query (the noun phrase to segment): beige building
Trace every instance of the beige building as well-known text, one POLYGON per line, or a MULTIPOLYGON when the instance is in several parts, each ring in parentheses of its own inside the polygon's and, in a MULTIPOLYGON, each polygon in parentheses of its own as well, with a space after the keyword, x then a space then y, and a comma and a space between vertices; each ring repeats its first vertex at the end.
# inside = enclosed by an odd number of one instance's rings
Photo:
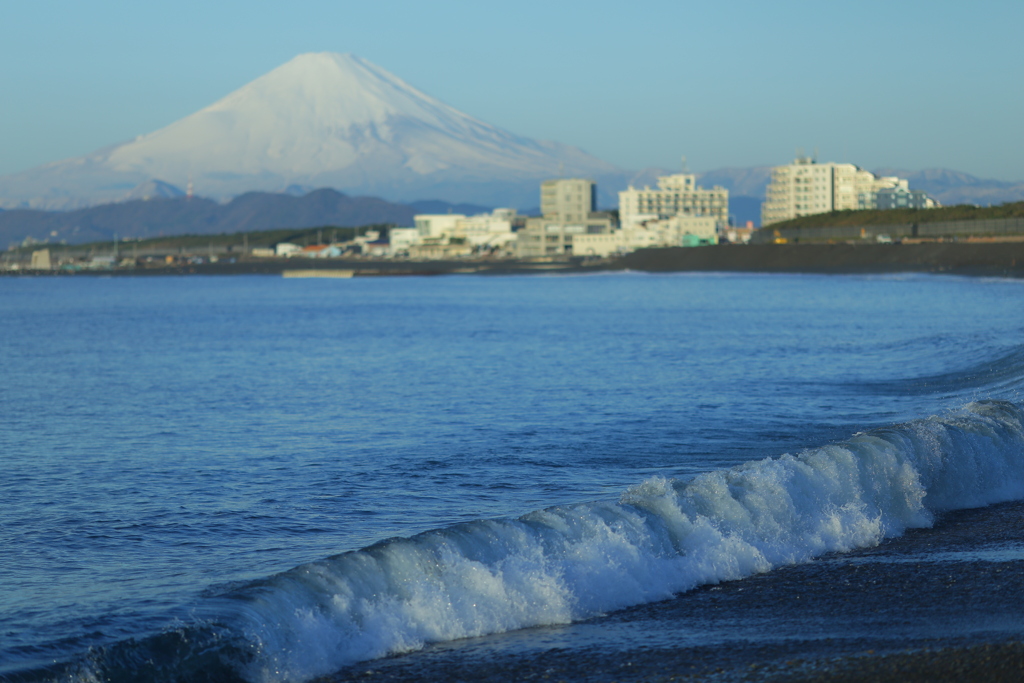
POLYGON ((593 180, 574 179, 557 179, 544 181, 541 186, 541 212, 543 216, 550 218, 557 218, 566 222, 576 222, 585 221, 590 214, 596 211, 596 185, 593 180))
POLYGON ((420 260, 431 260, 469 257, 473 251, 473 247, 460 240, 451 241, 438 237, 426 238, 419 242, 407 247, 409 258, 420 260))
POLYGON ((659 177, 657 188, 637 189, 631 186, 619 194, 620 223, 624 228, 639 224, 652 219, 661 220, 672 218, 676 216, 697 217, 711 217, 724 226, 728 221, 728 190, 719 186, 709 189, 705 189, 696 185, 695 175, 683 173, 659 177))
POLYGON ((553 217, 528 218, 525 227, 516 233, 516 250, 519 258, 551 257, 577 255, 574 244, 576 240, 589 235, 600 235, 613 232, 614 224, 610 216, 594 213, 583 221, 565 222, 553 217))
POLYGON ((596 186, 593 181, 581 179, 557 179, 543 182, 541 186, 541 208, 543 216, 526 219, 525 225, 516 233, 516 255, 521 258, 562 257, 575 254, 574 241, 582 235, 610 233, 615 226, 611 215, 596 211, 596 186))
POLYGON ((48 270, 52 269, 52 263, 49 249, 40 249, 32 252, 31 257, 30 268, 38 270, 48 270))

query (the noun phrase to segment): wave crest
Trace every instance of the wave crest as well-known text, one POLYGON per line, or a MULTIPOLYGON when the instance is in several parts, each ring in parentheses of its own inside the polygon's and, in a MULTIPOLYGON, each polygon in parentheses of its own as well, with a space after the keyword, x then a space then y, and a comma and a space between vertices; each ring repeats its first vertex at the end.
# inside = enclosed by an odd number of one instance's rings
POLYGON ((642 603, 664 599, 700 585, 738 579, 833 552, 874 545, 909 528, 929 526, 937 513, 1024 498, 1024 410, 1008 401, 971 402, 958 412, 858 434, 842 442, 679 480, 655 476, 625 491, 619 500, 548 508, 518 518, 476 521, 396 539, 301 566, 226 594, 205 605, 203 623, 139 643, 122 643, 92 658, 70 678, 117 680, 139 670, 133 665, 145 660, 151 680, 196 680, 197 671, 214 672, 218 680, 238 675, 249 681, 305 680, 337 670, 356 661, 417 649, 426 644, 540 625, 559 624, 642 603))
POLYGON ((930 526, 936 513, 1024 497, 1024 412, 1010 402, 972 402, 955 415, 936 417, 856 435, 843 442, 699 475, 687 481, 653 477, 625 491, 620 500, 550 508, 515 519, 477 521, 386 542, 290 570, 246 591, 235 620, 259 652, 245 674, 255 681, 313 677, 359 660, 415 649, 425 644, 533 626, 562 623, 666 597, 704 584, 737 579, 784 565, 807 561, 824 553, 870 546, 913 527, 930 526))

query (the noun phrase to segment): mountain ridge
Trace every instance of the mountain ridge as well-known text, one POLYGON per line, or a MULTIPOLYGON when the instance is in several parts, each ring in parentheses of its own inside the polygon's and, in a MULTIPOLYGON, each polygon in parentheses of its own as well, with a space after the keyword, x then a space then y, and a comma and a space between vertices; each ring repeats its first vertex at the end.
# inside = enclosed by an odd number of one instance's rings
POLYGON ((415 213, 431 212, 480 213, 488 207, 462 204, 455 205, 433 200, 423 200, 406 204, 396 204, 374 197, 350 197, 327 187, 297 197, 289 194, 253 192, 243 194, 224 204, 202 197, 160 197, 107 204, 70 211, 46 211, 31 209, 11 209, 0 212, 0 245, 16 245, 26 241, 58 243, 65 241, 70 244, 128 238, 144 238, 186 234, 207 235, 279 228, 307 228, 324 226, 355 227, 381 223, 411 227, 415 213))
POLYGON ((535 140, 514 134, 463 113, 417 89, 382 68, 352 55, 309 53, 298 56, 196 112, 155 131, 80 157, 62 160, 0 178, 0 206, 12 208, 69 209, 115 201, 139 185, 158 179, 179 187, 193 181, 197 193, 222 201, 247 191, 279 192, 291 185, 334 188, 349 194, 383 196, 392 201, 409 201, 426 196, 448 201, 468 201, 489 205, 523 205, 535 194, 538 181, 561 174, 590 177, 618 177, 623 171, 579 149, 556 142, 535 140))

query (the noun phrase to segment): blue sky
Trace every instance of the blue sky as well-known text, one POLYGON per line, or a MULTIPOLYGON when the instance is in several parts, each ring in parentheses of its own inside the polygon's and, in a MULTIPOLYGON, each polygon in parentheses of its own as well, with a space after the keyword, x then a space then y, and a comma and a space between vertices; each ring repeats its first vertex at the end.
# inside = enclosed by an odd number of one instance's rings
POLYGON ((819 159, 853 162, 868 168, 950 168, 1002 180, 1024 180, 1024 50, 1020 38, 1024 7, 1021 0, 966 2, 661 2, 508 2, 303 1, 147 2, 43 0, 0 0, 0 175, 85 153, 158 129, 209 104, 303 51, 351 52, 380 65, 424 91, 469 114, 522 135, 572 144, 623 168, 676 167, 684 154, 692 170, 788 163, 797 147, 819 150, 819 159))

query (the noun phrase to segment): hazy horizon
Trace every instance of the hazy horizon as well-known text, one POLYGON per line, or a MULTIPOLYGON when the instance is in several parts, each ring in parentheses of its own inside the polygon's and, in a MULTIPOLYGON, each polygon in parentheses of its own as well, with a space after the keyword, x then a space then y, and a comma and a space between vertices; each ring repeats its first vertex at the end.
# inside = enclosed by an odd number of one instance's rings
POLYGON ((784 164, 801 148, 826 160, 852 162, 866 168, 946 168, 1004 181, 1023 180, 1024 91, 1016 87, 1024 60, 1013 35, 1024 15, 1024 5, 993 1, 970 7, 952 3, 867 3, 852 14, 827 5, 793 2, 764 6, 744 1, 705 6, 658 2, 633 11, 608 2, 485 7, 448 2, 426 6, 402 2, 342 7, 320 1, 258 11, 234 0, 211 7, 188 0, 160 8, 101 1, 84 7, 64 0, 43 5, 14 5, 7 9, 9 26, 18 27, 0 43, 4 96, 1 103, 0 176, 80 155, 157 130, 208 105, 302 52, 350 52, 373 62, 458 110, 522 136, 570 144, 622 169, 678 168, 683 154, 694 171, 784 164))

